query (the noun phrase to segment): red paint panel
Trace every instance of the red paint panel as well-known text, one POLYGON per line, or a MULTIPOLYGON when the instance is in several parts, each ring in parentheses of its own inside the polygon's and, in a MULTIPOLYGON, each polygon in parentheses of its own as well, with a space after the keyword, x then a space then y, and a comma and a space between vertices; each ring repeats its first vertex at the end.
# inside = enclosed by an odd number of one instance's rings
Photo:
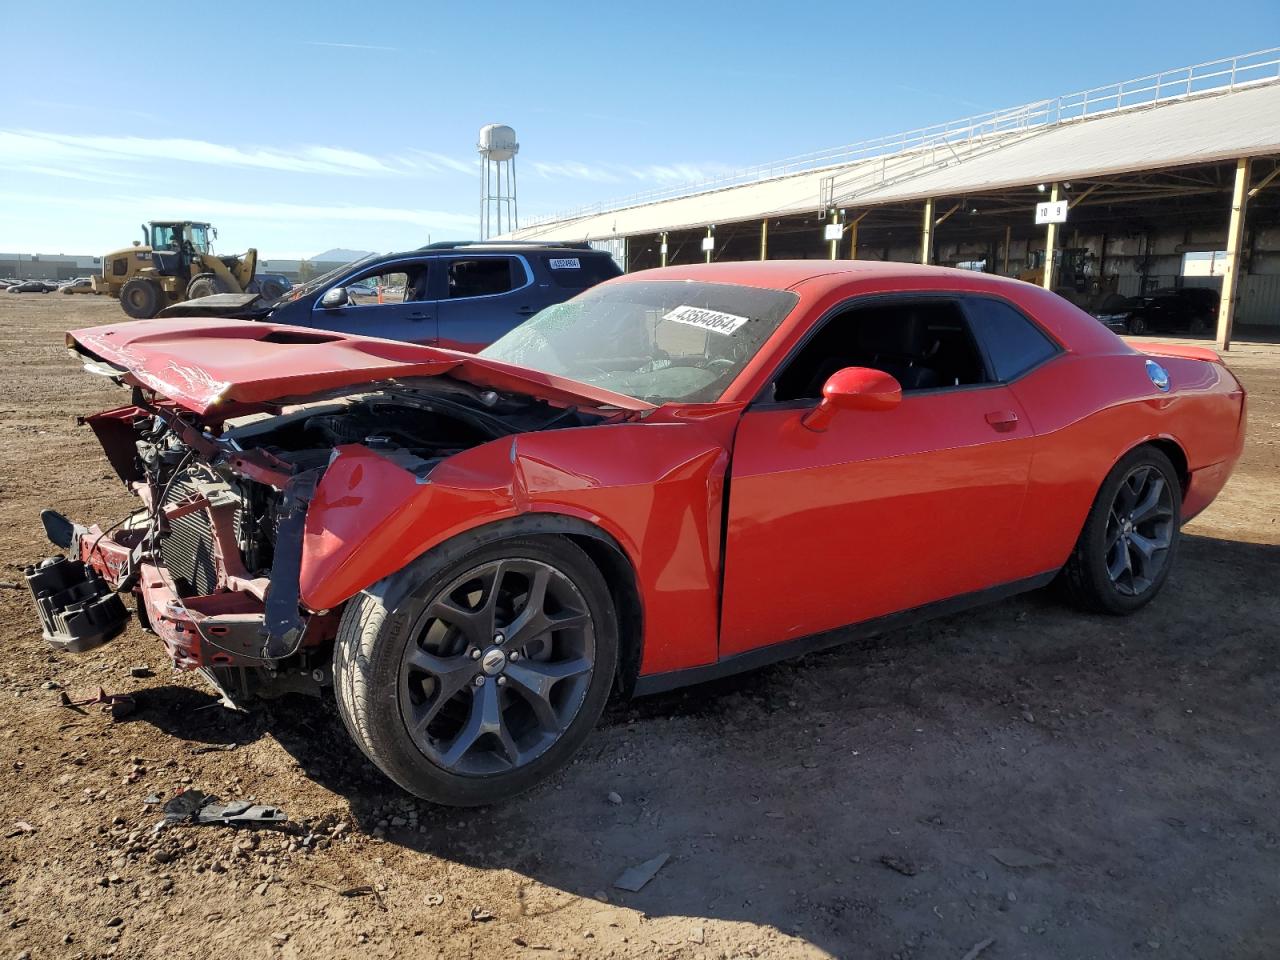
POLYGON ((615 538, 632 563, 640 587, 646 638, 641 671, 656 672, 715 661, 723 483, 729 443, 741 409, 738 405, 711 405, 698 408, 663 408, 642 423, 624 423, 528 434, 474 448, 443 462, 424 483, 376 453, 357 445, 342 447, 324 475, 307 514, 300 581, 303 603, 312 610, 330 609, 439 544, 467 530, 522 513, 559 513, 588 521, 615 538))
POLYGON ((251 321, 182 319, 138 321, 83 329, 68 333, 68 342, 89 355, 126 370, 134 381, 201 415, 228 403, 251 404, 394 378, 439 376, 446 373, 482 387, 523 392, 555 402, 610 407, 632 411, 653 410, 653 405, 572 380, 482 358, 428 346, 251 321))
POLYGON ((1031 432, 1025 416, 999 430, 986 421, 990 411, 1020 411, 1020 404, 1006 387, 995 386, 906 396, 897 408, 879 411, 840 411, 822 434, 801 426, 801 409, 756 409, 745 414, 736 439, 732 471, 720 655, 724 656, 864 620, 1011 580, 1008 555, 1017 534, 1032 447, 1031 432))

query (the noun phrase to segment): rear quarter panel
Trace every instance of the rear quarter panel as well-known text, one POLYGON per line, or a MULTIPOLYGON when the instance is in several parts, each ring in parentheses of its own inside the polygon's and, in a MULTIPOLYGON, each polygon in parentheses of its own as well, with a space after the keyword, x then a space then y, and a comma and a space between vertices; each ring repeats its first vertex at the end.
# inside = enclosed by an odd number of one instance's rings
POLYGON ((1186 458, 1183 519, 1189 519, 1216 496, 1243 448, 1243 389, 1220 363, 1183 357, 1158 357, 1170 376, 1171 390, 1164 394, 1153 385, 1146 371, 1147 355, 1126 350, 1118 340, 1116 352, 1090 355, 1064 354, 1012 385, 1027 411, 1036 434, 1018 564, 1028 575, 1062 566, 1067 559, 1102 482, 1117 461, 1136 446, 1155 440, 1175 443, 1186 458))

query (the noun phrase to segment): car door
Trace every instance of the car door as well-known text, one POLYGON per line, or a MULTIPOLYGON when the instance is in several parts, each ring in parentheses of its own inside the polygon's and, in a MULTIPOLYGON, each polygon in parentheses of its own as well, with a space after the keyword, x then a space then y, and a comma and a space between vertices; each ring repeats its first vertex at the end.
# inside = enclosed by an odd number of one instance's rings
POLYGON ((427 258, 394 261, 366 268, 335 283, 347 291, 347 300, 338 306, 325 307, 323 292, 316 300, 310 315, 310 326, 347 333, 434 345, 438 340, 436 304, 430 289, 432 267, 427 258))
POLYGON ((992 375, 957 298, 890 297, 851 302, 835 311, 774 379, 775 397, 752 405, 744 415, 735 440, 729 477, 720 656, 727 656, 1002 585, 1014 577, 1008 556, 1016 537, 1028 478, 1033 432, 1014 393, 992 375), (870 366, 890 372, 904 384, 902 403, 888 410, 837 412, 823 433, 809 430, 800 421, 815 404, 825 377, 845 366, 870 366), (851 334, 823 341, 845 324, 855 332, 871 307, 894 339, 891 324, 910 320, 922 345, 897 353, 851 334), (945 333, 945 358, 928 344, 945 333))
POLYGON ((440 346, 474 353, 489 345, 538 311, 539 306, 536 300, 531 269, 522 255, 467 254, 443 259, 437 262, 437 287, 440 346))

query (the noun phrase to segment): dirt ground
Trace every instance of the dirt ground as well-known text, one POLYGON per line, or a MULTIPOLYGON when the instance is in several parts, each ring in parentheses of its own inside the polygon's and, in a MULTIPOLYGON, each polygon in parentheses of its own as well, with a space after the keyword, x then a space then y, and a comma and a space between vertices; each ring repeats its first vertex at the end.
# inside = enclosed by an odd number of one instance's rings
POLYGON ((62 350, 64 329, 122 318, 116 303, 98 298, 0 294, 0 563, 0 723, 0 957, 367 957, 942 958, 1274 957, 1280 954, 1280 663, 1280 347, 1243 343, 1229 357, 1250 392, 1250 435, 1244 458, 1222 498, 1187 528, 1179 563, 1161 598, 1130 620, 1077 614, 1045 591, 704 687, 612 707, 579 759, 551 783, 502 807, 455 812, 412 801, 379 775, 347 740, 331 702, 296 697, 247 716, 220 708, 196 677, 169 671, 158 643, 137 628, 88 655, 55 655, 42 643, 25 589, 12 589, 24 564, 52 553, 39 532, 38 510, 53 504, 78 519, 116 519, 131 507, 90 435, 73 417, 124 402, 123 391, 80 371, 62 350), (154 833, 161 799, 186 786, 278 804, 298 827, 295 833, 185 827, 154 833), (60 692, 86 697, 98 688, 137 695, 139 711, 124 721, 58 706, 60 692), (638 894, 611 886, 623 869, 664 853, 671 858, 638 894))

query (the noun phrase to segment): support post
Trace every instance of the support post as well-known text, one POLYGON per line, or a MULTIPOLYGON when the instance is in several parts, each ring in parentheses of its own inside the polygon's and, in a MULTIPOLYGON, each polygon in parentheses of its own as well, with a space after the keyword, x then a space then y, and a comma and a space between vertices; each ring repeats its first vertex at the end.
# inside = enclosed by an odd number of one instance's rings
POLYGON ((927 265, 931 262, 934 220, 934 198, 926 198, 924 207, 922 229, 921 257, 920 262, 927 265))
POLYGON ((855 218, 850 225, 849 229, 850 237, 850 260, 857 260, 858 237, 859 222, 865 214, 855 218))
MULTIPOLYGON (((838 255, 839 239, 829 241, 829 255, 831 260, 836 260, 838 255)), ((837 211, 833 208, 831 212, 831 225, 838 225, 838 216, 837 211)))
POLYGON ((764 261, 768 259, 767 253, 768 247, 768 220, 766 218, 762 220, 760 238, 760 260, 764 261))
MULTIPOLYGON (((1048 223, 1046 233, 1046 244, 1042 286, 1048 290, 1053 290, 1055 249, 1057 237, 1057 223, 1048 223)), ((1059 200, 1059 184, 1055 182, 1051 186, 1050 202, 1055 203, 1059 200)))
MULTIPOLYGON (((712 257, 712 250, 709 246, 705 251, 705 263, 710 264, 712 257)), ((713 228, 714 227, 708 226, 706 236, 710 239, 714 237, 713 228)))
POLYGON ((1007 225, 1005 231, 1003 254, 1003 263, 1001 272, 1003 276, 1009 276, 1009 264, 1011 240, 1011 226, 1007 225))
POLYGON ((665 268, 668 264, 668 235, 665 231, 661 233, 660 250, 661 266, 665 268))
POLYGON ((1237 161, 1227 242, 1226 262, 1223 274, 1218 320, 1216 343, 1218 349, 1225 352, 1230 350, 1235 310, 1241 247, 1243 239, 1247 200, 1250 158, 1241 158, 1237 161))

